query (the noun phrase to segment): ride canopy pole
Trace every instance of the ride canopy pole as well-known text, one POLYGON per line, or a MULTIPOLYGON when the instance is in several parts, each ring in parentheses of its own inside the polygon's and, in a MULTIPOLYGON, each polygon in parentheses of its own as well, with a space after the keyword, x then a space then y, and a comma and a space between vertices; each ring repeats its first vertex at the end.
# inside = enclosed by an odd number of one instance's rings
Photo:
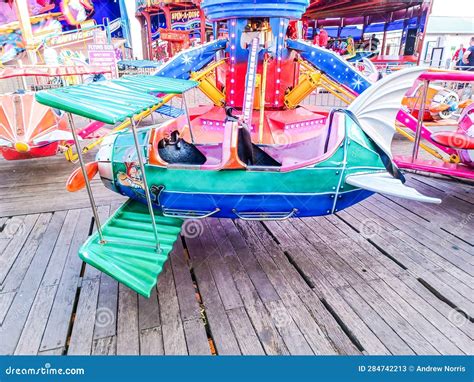
POLYGON ((85 182, 95 222, 97 230, 99 236, 100 244, 105 244, 105 240, 103 235, 99 216, 95 202, 89 179, 87 173, 86 167, 83 158, 82 153, 82 149, 80 145, 79 137, 78 137, 73 119, 71 113, 67 113, 70 127, 77 150, 78 157, 81 169, 85 182))
POLYGON ((189 130, 192 144, 193 143, 195 143, 194 138, 189 112, 187 103, 186 98, 185 92, 182 93, 182 98, 186 116, 189 127, 189 130))
POLYGON ((420 108, 418 117, 417 122, 416 131, 412 156, 411 162, 414 163, 418 156, 420 144, 422 129, 422 123, 425 110, 426 99, 430 81, 428 80, 423 80, 423 91, 420 108))
POLYGON ((130 118, 131 129, 133 134, 137 156, 141 172, 142 182, 143 180, 143 186, 147 202, 147 204, 151 219, 153 231, 156 243, 156 251, 161 254, 161 249, 158 235, 155 217, 151 198, 150 193, 147 182, 144 163, 142 152, 141 150, 137 132, 136 123, 133 118, 130 118))

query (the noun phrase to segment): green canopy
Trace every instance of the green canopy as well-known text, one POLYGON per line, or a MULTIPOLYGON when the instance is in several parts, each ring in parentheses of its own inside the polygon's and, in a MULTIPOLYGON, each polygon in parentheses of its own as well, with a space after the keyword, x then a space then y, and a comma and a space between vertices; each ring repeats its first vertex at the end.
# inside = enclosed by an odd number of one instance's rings
POLYGON ((150 93, 180 94, 197 86, 197 82, 188 80, 176 79, 167 77, 144 75, 125 75, 119 79, 111 81, 113 82, 129 88, 150 93))
POLYGON ((36 100, 41 104, 109 124, 114 124, 125 120, 162 102, 162 99, 155 96, 150 93, 180 94, 198 85, 196 81, 192 81, 156 76, 139 75, 137 76, 125 76, 119 79, 98 82, 94 83, 40 91, 36 93, 36 100))

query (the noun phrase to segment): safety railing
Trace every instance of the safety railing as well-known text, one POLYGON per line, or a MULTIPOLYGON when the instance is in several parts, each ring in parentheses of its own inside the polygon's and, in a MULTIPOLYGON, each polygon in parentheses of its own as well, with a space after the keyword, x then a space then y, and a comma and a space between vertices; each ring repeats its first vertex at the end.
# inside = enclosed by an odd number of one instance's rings
POLYGON ((336 107, 340 107, 344 108, 348 105, 339 98, 333 94, 329 93, 328 91, 323 88, 318 88, 310 94, 302 103, 304 105, 309 105, 329 108, 336 107))

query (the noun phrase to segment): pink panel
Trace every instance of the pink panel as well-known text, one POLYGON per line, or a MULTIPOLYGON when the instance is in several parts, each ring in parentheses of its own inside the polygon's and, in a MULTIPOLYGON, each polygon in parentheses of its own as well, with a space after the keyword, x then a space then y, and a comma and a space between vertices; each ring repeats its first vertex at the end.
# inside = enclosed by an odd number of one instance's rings
POLYGON ((474 170, 470 169, 463 165, 447 163, 439 161, 429 160, 424 160, 418 159, 412 163, 411 161, 411 157, 403 156, 398 156, 394 158, 395 163, 401 168, 405 169, 416 170, 445 175, 469 179, 474 179, 474 170))

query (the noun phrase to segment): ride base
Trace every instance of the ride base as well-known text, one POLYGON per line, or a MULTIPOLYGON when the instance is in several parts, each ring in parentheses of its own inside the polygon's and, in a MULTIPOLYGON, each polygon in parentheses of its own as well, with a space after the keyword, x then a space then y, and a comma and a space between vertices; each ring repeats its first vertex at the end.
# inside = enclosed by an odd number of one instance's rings
POLYGON ((158 276, 161 272, 171 250, 180 233, 182 223, 181 219, 160 216, 155 212, 155 217, 160 247, 160 251, 157 251, 155 239, 152 229, 151 218, 146 205, 134 201, 130 199, 115 212, 102 226, 102 232, 106 243, 101 243, 98 232, 94 233, 80 249, 79 255, 82 260, 114 278, 145 297, 150 297, 151 291, 156 284, 158 276))
POLYGON ((398 167, 405 169, 412 170, 421 171, 456 177, 468 179, 474 179, 474 170, 464 165, 460 164, 448 163, 437 160, 431 160, 417 159, 413 161, 411 156, 398 156, 394 158, 394 160, 398 167))

